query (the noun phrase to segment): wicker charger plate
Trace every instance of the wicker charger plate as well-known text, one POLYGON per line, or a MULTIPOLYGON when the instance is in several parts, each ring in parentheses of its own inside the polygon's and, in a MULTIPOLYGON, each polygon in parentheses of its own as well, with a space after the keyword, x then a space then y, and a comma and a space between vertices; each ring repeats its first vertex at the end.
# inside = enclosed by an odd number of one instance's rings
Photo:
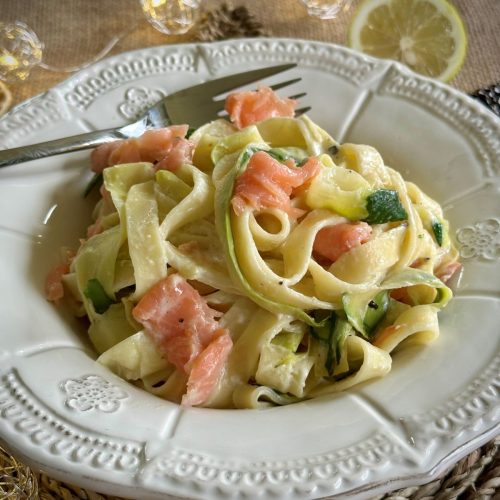
MULTIPOLYGON (((379 500, 416 499, 422 500, 429 499, 444 500, 460 498, 464 500, 481 499, 485 500, 499 498, 500 478, 500 436, 473 452, 461 460, 451 469, 441 477, 422 486, 405 488, 375 498, 379 500)), ((36 473, 0 448, 0 496, 3 500, 24 498, 46 500, 60 499, 119 500, 119 497, 103 495, 80 488, 69 484, 56 481, 44 474, 36 473)))

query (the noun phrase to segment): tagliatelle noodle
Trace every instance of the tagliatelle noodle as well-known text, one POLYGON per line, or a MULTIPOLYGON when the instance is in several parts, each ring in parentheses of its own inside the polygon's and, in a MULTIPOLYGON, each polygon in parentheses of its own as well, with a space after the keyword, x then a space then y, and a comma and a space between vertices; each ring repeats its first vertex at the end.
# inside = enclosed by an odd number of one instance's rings
POLYGON ((332 308, 331 304, 322 302, 314 297, 309 297, 297 292, 290 287, 285 277, 275 273, 262 257, 258 250, 252 235, 249 222, 251 212, 247 211, 238 217, 232 214, 232 225, 235 237, 235 246, 237 258, 240 266, 246 278, 255 290, 263 292, 271 297, 276 301, 289 304, 296 307, 308 310, 313 309, 328 309, 332 308))
POLYGON ((315 388, 311 390, 311 396, 314 397, 346 390, 353 386, 374 378, 386 375, 391 370, 392 360, 387 352, 373 345, 361 338, 355 336, 351 336, 346 339, 346 355, 348 362, 356 361, 356 365, 360 364, 353 375, 349 375, 344 379, 327 384, 320 383, 315 388))
MULTIPOLYGON (((65 291, 90 320, 89 335, 100 355, 97 361, 154 395, 180 404, 190 377, 163 358, 145 326, 135 320, 132 311, 141 297, 147 296, 154 284, 176 272, 189 283, 213 311, 218 327, 230 333, 232 347, 219 377, 201 406, 221 408, 254 408, 295 403, 306 399, 347 390, 355 385, 388 374, 394 353, 405 344, 431 344, 439 335, 438 314, 451 298, 451 290, 436 277, 436 271, 458 260, 440 205, 386 164, 376 149, 365 145, 339 144, 305 115, 298 118, 272 118, 239 130, 223 118, 202 126, 189 138, 194 144, 194 160, 173 171, 156 171, 152 163, 143 162, 110 166, 103 171, 105 198, 96 205, 93 216, 102 232, 89 237, 79 249, 63 281, 65 291), (294 162, 297 169, 311 157, 319 157, 320 174, 292 192, 290 204, 296 210, 292 217, 282 206, 246 207, 237 215, 230 204, 237 183, 253 154, 260 151, 279 163, 294 162), (319 258, 313 247, 323 228, 343 224, 347 229, 365 220, 371 221, 368 240, 347 245, 334 262, 319 258), (377 206, 377 195, 389 193, 392 201, 377 206)), ((268 189, 275 182, 270 174, 268 189)))
POLYGON ((129 252, 135 276, 135 291, 134 298, 139 299, 155 283, 167 275, 167 260, 158 219, 158 207, 155 195, 154 181, 133 185, 129 190, 125 204, 127 235, 129 252))

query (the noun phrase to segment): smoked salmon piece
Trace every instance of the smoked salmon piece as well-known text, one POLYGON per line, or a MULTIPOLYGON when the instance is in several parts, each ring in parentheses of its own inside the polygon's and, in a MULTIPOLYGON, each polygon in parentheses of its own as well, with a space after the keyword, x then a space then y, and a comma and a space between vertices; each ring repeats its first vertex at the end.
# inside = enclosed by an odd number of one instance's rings
POLYGON ((56 266, 49 272, 46 278, 45 285, 45 293, 47 300, 57 303, 63 298, 64 294, 64 289, 62 281, 62 277, 69 272, 69 265, 64 263, 56 266))
POLYGON ((188 130, 188 125, 176 125, 158 129, 149 130, 139 137, 125 140, 120 140, 110 143, 101 145, 92 151, 91 156, 91 168, 94 172, 99 173, 106 167, 118 164, 131 163, 142 161, 156 163, 164 159, 178 143, 178 139, 184 139, 188 130))
POLYGON ((448 283, 454 275, 462 269, 462 265, 459 261, 455 261, 437 269, 435 274, 444 284, 448 283))
MULTIPOLYGON (((133 163, 141 161, 141 156, 138 139, 133 138, 124 141, 111 151, 110 155, 107 162, 108 166, 127 163, 133 163)), ((92 155, 91 158, 92 161, 92 155)))
POLYGON ((221 313, 210 308, 197 290, 178 274, 171 274, 154 285, 142 298, 133 310, 133 317, 143 325, 164 357, 180 370, 189 375, 188 382, 188 392, 183 403, 191 405, 200 404, 206 400, 220 377, 232 344, 228 330, 220 328, 216 319, 221 313))
POLYGON ((247 91, 231 93, 226 97, 225 108, 229 115, 232 122, 240 129, 272 117, 293 117, 295 113, 295 109, 298 101, 287 98, 281 99, 271 88, 263 86, 256 91, 247 91))
POLYGON ((188 130, 188 125, 175 125, 169 127, 157 129, 149 130, 137 139, 141 157, 141 161, 145 161, 153 163, 157 162, 165 157, 176 143, 178 139, 184 138, 188 130))
POLYGON ((292 159, 283 164, 273 158, 267 153, 263 151, 259 151, 252 155, 245 171, 237 178, 231 203, 236 214, 241 215, 245 210, 247 206, 257 209, 276 207, 284 210, 292 216, 301 215, 302 211, 292 207, 290 197, 294 189, 304 185, 309 182, 320 170, 319 159, 311 158, 301 167, 296 167, 292 159))
POLYGON ((220 329, 215 333, 214 338, 210 343, 200 354, 194 361, 192 367, 187 384, 187 391, 182 400, 183 405, 193 406, 203 404, 210 396, 221 378, 225 365, 233 344, 230 335, 226 329, 220 329))
MULTIPOLYGON (((219 328, 216 319, 221 313, 210 308, 198 292, 182 277, 178 274, 172 274, 156 283, 141 299, 133 310, 133 315, 136 320, 143 324, 154 340, 161 351, 169 357, 175 358, 179 357, 179 353, 171 354, 166 344, 170 339, 181 336, 185 337, 186 349, 187 345, 197 342, 202 346, 206 346, 211 341, 214 331, 219 328)), ((180 363, 173 363, 180 367, 180 363)))
POLYGON ((198 335, 194 330, 187 329, 178 335, 164 339, 161 350, 166 356, 168 360, 184 373, 189 374, 193 363, 203 349, 203 346, 198 335))
POLYGON ((182 138, 176 138, 170 150, 163 159, 156 163, 155 168, 157 170, 168 170, 175 172, 182 164, 191 162, 193 155, 195 144, 190 140, 182 138))
POLYGON ((124 141, 120 140, 109 143, 103 144, 92 150, 91 155, 91 170, 96 173, 100 173, 108 166, 110 166, 109 160, 111 155, 113 151, 123 144, 124 141))
POLYGON ((57 304, 64 296, 64 288, 62 280, 63 276, 69 272, 71 263, 77 253, 69 249, 64 252, 63 262, 55 266, 48 274, 45 281, 45 295, 48 300, 57 304))
POLYGON ((371 237, 372 229, 370 225, 364 222, 358 222, 354 223, 342 223, 326 227, 322 229, 317 233, 313 246, 314 253, 324 259, 331 263, 335 262, 343 253, 368 241, 371 237))

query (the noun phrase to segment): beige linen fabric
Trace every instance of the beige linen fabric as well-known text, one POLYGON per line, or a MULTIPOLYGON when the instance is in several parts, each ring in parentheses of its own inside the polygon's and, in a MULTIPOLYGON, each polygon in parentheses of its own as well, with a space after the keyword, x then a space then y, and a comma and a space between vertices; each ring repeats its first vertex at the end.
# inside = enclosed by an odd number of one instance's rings
MULTIPOLYGON (((196 29, 183 36, 167 36, 155 30, 145 19, 142 13, 139 0, 0 0, 0 21, 8 22, 20 19, 33 28, 45 45, 44 62, 57 67, 79 66, 93 59, 115 36, 122 37, 109 54, 115 54, 133 49, 166 44, 192 41, 196 36, 196 29)), ((465 92, 470 92, 490 85, 500 80, 500 0, 452 0, 463 16, 469 38, 468 52, 464 66, 451 85, 465 92)), ((350 9, 332 20, 320 20, 309 17, 300 0, 237 0, 228 4, 235 6, 245 5, 270 36, 299 38, 324 41, 346 45, 349 22, 359 0, 355 1, 350 9)), ((48 71, 37 67, 25 82, 10 86, 16 104, 51 87, 67 77, 69 73, 48 71)), ((216 0, 201 0, 202 9, 214 9, 224 2, 216 0)))

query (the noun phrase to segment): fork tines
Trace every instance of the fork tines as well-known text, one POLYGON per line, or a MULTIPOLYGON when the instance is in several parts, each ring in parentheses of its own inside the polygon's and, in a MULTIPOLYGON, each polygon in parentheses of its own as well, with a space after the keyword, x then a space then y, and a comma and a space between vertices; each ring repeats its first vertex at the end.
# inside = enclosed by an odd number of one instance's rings
MULTIPOLYGON (((292 79, 270 85, 268 86, 274 91, 278 90, 302 81, 301 77, 292 79)), ((304 107, 296 110, 296 116, 299 116, 309 111, 312 108, 310 107, 304 107)), ((302 92, 288 97, 295 100, 305 97, 307 94, 306 92, 302 92)), ((222 111, 224 99, 214 101, 220 104, 220 108, 222 111)), ((294 67, 296 65, 292 64, 293 65, 284 65, 288 70, 288 66, 294 67)), ((234 76, 243 76, 247 74, 245 72, 244 74, 236 75, 234 76)), ((247 82, 244 84, 252 83, 254 82, 247 82)), ((276 69, 281 67, 277 67, 273 67, 276 69)), ((270 67, 265 69, 271 69, 270 67)), ((228 90, 233 90, 232 88, 228 90)))
POLYGON ((308 94, 305 92, 301 92, 303 93, 296 94, 288 97, 291 99, 297 100, 301 98, 306 96, 308 94))
POLYGON ((299 77, 300 78, 297 78, 279 83, 271 85, 270 86, 271 89, 274 90, 278 90, 285 87, 301 81, 303 79, 299 77))
POLYGON ((181 96, 186 93, 192 93, 198 90, 203 91, 205 96, 210 95, 211 97, 215 97, 226 92, 234 90, 242 86, 253 83, 260 80, 296 67, 295 63, 281 65, 254 70, 236 74, 208 81, 187 89, 179 91, 176 95, 181 96))
POLYGON ((300 116, 306 113, 312 109, 311 106, 306 106, 308 107, 303 107, 295 110, 295 116, 300 116))

